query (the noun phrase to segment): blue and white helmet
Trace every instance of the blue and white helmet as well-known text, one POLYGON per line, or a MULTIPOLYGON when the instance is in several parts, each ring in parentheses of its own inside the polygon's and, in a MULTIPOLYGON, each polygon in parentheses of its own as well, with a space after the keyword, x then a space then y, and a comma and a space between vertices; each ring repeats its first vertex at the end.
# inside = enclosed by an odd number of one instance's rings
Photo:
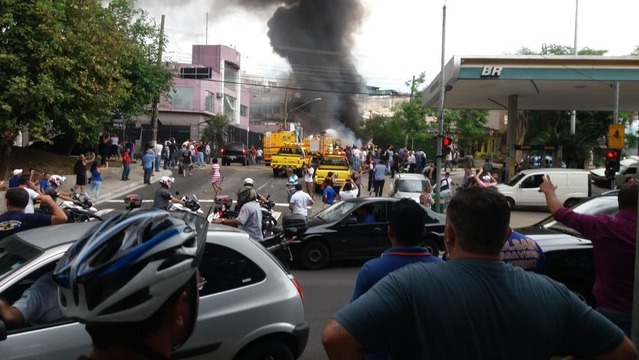
POLYGON ((135 322, 147 319, 159 309, 171 295, 186 284, 194 275, 202 257, 206 235, 207 223, 187 214, 169 212, 157 209, 145 210, 135 210, 112 217, 93 228, 73 245, 59 261, 54 271, 54 278, 58 285, 60 306, 66 316, 86 323, 97 322, 135 322))

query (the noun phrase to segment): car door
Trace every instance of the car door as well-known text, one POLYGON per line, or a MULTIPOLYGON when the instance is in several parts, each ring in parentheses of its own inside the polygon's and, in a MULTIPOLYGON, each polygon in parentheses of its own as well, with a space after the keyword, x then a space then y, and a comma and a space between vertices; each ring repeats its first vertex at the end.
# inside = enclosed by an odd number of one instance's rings
POLYGON ((354 212, 337 226, 340 227, 335 235, 338 237, 332 252, 332 257, 337 258, 369 258, 379 256, 386 248, 390 247, 390 242, 387 237, 387 228, 388 224, 387 211, 387 205, 388 201, 378 201, 374 202, 365 202, 356 207, 354 212), (369 208, 370 213, 374 218, 374 222, 364 223, 356 222, 352 223, 348 223, 348 218, 352 219, 357 217, 357 212, 363 207, 369 208))
MULTIPOLYGON (((41 326, 28 326, 6 331, 6 339, 0 341, 0 353, 2 358, 19 359, 74 359, 83 354, 88 355, 91 349, 91 340, 85 330, 83 325, 75 321, 68 320, 41 326)), ((24 272, 16 275, 16 278, 4 279, 3 283, 13 283, 4 289, 0 295, 9 298, 11 303, 18 298, 26 288, 27 288, 45 271, 52 271, 55 263, 61 254, 45 259, 38 259, 34 262, 42 262, 36 266, 31 267, 29 272, 24 272)))
POLYGON ((539 186, 543 181, 544 173, 535 173, 523 178, 518 189, 518 195, 516 201, 517 204, 522 205, 545 205, 545 199, 543 193, 539 192, 539 186))

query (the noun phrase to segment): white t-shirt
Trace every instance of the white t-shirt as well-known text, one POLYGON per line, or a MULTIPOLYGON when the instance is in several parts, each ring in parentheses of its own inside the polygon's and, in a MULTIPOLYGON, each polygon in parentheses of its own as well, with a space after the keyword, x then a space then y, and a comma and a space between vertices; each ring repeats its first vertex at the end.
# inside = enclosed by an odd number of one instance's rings
POLYGON ((292 195, 290 202, 293 206, 292 213, 295 214, 300 214, 306 216, 308 215, 307 207, 312 199, 309 194, 303 191, 299 190, 292 195))
POLYGON ((340 191, 339 194, 341 200, 343 200, 352 199, 357 197, 358 190, 356 189, 351 189, 353 190, 348 190, 340 191))
POLYGON ((162 151, 164 146, 160 143, 156 143, 155 148, 155 150, 158 156, 160 155, 162 151))
POLYGON ((34 201, 39 195, 37 192, 29 188, 25 188, 29 195, 29 198, 27 206, 25 208, 24 212, 27 214, 33 214, 34 212, 34 201))
POLYGON ((314 171, 315 171, 313 167, 309 167, 311 168, 307 168, 304 177, 305 182, 313 182, 313 177, 314 171))

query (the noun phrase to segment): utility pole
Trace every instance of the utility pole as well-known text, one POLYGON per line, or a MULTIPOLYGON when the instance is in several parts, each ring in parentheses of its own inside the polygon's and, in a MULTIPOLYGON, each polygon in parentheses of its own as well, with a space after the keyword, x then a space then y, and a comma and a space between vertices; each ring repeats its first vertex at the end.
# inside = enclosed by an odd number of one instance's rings
MULTIPOLYGON (((573 55, 578 55, 577 47, 578 23, 578 0, 576 0, 575 13, 575 21, 574 40, 573 55)), ((570 134, 575 134, 576 130, 576 110, 573 109, 571 112, 570 125, 570 134)))
POLYGON ((435 189, 436 193, 435 200, 435 208, 439 213, 441 198, 440 200, 441 190, 441 174, 442 154, 443 148, 442 141, 444 137, 443 132, 443 124, 446 88, 445 77, 445 41, 446 19, 446 5, 443 6, 442 25, 442 39, 440 85, 440 104, 438 120, 437 152, 436 157, 436 176, 435 189))
MULTIPOLYGON (((158 123, 158 115, 159 109, 158 109, 160 98, 159 93, 158 96, 154 102, 152 106, 151 127, 151 134, 150 145, 154 147, 157 143, 158 123)), ((157 62, 157 66, 162 67, 162 59, 164 36, 164 29, 165 17, 166 16, 162 15, 161 20, 161 24, 159 38, 159 42, 157 62)))

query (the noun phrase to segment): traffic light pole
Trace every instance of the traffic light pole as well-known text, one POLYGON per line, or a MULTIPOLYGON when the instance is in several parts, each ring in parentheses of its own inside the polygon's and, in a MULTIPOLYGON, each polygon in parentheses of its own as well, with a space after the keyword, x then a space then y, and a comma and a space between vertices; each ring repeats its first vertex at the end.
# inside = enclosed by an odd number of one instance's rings
POLYGON ((441 176, 442 152, 443 148, 442 144, 443 136, 443 123, 445 100, 446 85, 445 80, 445 41, 446 19, 446 4, 443 8, 442 37, 441 63, 440 96, 440 104, 438 120, 438 129, 436 163, 435 198, 435 210, 439 211, 440 207, 441 183, 441 176))

